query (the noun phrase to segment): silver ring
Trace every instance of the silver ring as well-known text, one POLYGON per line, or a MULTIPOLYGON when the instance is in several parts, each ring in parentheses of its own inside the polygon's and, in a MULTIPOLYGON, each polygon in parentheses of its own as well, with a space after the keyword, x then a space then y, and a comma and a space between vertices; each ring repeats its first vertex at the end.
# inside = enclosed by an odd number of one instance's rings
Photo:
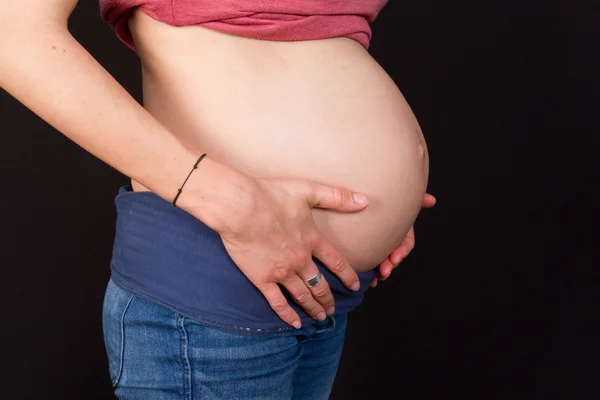
POLYGON ((312 288, 318 286, 322 281, 322 275, 320 271, 316 274, 316 275, 307 280, 306 281, 307 286, 310 288, 312 288))

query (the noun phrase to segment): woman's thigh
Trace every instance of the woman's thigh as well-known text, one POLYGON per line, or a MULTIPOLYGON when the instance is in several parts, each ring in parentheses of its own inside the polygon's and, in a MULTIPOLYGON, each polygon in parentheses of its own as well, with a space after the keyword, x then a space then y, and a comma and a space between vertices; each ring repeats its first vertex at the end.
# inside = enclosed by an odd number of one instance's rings
POLYGON ((123 400, 218 399, 271 399, 318 400, 328 398, 339 361, 345 328, 345 318, 330 319, 312 326, 284 334, 255 337, 229 333, 203 325, 161 306, 125 292, 110 281, 106 292, 103 316, 105 342, 109 361, 109 372, 117 397, 123 400))

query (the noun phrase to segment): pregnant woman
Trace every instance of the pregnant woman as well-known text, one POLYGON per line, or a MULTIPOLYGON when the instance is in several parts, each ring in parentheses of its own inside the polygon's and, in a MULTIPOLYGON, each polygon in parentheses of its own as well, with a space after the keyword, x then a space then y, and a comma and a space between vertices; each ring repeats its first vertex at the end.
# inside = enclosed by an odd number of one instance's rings
POLYGON ((428 151, 414 114, 393 81, 367 52, 371 33, 369 25, 387 2, 383 0, 217 0, 99 0, 101 15, 142 61, 143 108, 68 33, 67 22, 77 0, 25 0, 0 3, 0 85, 26 106, 86 150, 132 179, 116 193, 117 220, 110 279, 104 302, 104 330, 111 379, 120 399, 325 399, 329 396, 341 353, 348 312, 359 304, 367 287, 386 277, 408 250, 405 240, 421 207, 433 205, 434 199, 425 195, 428 176, 428 151))

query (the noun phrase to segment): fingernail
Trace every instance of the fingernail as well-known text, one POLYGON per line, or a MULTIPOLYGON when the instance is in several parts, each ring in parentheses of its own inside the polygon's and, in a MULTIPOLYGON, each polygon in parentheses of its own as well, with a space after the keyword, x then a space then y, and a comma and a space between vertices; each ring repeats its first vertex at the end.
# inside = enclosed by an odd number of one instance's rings
POLYGON ((296 329, 300 329, 301 327, 301 322, 298 320, 296 320, 292 322, 292 327, 293 325, 296 329))
POLYGON ((360 283, 361 282, 357 281, 356 282, 352 284, 351 289, 354 291, 358 291, 360 288, 360 283))
POLYGON ((317 320, 322 321, 326 318, 326 316, 325 312, 321 312, 317 314, 317 320))
POLYGON ((368 200, 367 196, 363 194, 359 193, 354 193, 353 196, 354 202, 361 205, 367 204, 368 200))
POLYGON ((332 307, 327 310, 327 315, 331 316, 332 315, 333 315, 335 311, 335 307, 332 307))

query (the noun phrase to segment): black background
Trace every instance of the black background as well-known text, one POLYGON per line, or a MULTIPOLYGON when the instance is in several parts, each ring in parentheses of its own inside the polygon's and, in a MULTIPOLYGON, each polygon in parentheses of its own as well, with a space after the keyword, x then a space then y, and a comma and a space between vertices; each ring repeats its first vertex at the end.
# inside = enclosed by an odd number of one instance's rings
MULTIPOLYGON (((417 115, 427 139, 431 159, 430 192, 437 196, 439 205, 418 217, 416 248, 387 281, 367 293, 365 301, 351 316, 346 345, 332 399, 600 399, 600 291, 593 203, 599 176, 598 165, 599 94, 600 8, 598 1, 460 1, 391 1, 374 23, 371 53, 396 81, 417 115)), ((0 91, 0 130, 2 206, 0 300, 3 324, 0 339, 3 398, 34 399, 112 399, 101 329, 102 296, 108 279, 115 220, 114 195, 127 178, 70 141, 4 92, 0 91)), ((100 19, 97 1, 80 2, 69 24, 73 34, 120 83, 141 102, 140 70, 137 56, 118 41, 108 26, 100 19)))

